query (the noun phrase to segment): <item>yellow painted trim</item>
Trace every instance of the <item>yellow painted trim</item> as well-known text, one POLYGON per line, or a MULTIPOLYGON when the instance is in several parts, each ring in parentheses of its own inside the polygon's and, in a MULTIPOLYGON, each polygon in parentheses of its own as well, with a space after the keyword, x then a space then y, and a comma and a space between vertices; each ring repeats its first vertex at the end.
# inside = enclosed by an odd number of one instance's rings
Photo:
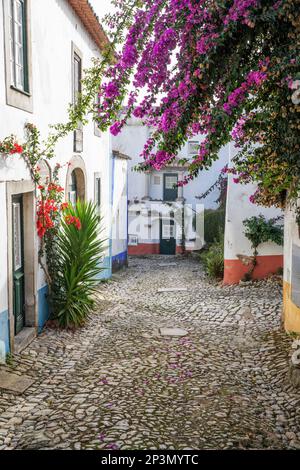
POLYGON ((283 302, 284 308, 283 306, 284 318, 284 326, 287 332, 295 332, 300 333, 300 308, 293 303, 291 299, 291 284, 285 281, 284 280, 283 287, 283 302))

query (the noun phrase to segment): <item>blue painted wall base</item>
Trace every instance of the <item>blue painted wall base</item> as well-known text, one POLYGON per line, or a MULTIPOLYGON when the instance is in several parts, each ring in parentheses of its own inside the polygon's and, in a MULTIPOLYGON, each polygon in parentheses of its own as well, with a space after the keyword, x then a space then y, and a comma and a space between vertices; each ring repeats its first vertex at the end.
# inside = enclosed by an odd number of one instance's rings
POLYGON ((8 354, 10 350, 9 339, 9 328, 8 311, 5 311, 0 313, 0 361, 4 362, 6 358, 6 354, 8 354))
POLYGON ((111 263, 111 259, 110 257, 106 257, 100 264, 100 265, 103 269, 100 273, 97 278, 100 280, 104 279, 108 279, 111 278, 112 270, 111 263))
POLYGON ((40 333, 50 316, 49 302, 48 299, 48 285, 45 285, 45 286, 38 290, 38 333, 40 333))
POLYGON ((128 254, 127 250, 123 252, 113 256, 112 259, 112 272, 115 272, 124 267, 127 267, 128 265, 128 254))

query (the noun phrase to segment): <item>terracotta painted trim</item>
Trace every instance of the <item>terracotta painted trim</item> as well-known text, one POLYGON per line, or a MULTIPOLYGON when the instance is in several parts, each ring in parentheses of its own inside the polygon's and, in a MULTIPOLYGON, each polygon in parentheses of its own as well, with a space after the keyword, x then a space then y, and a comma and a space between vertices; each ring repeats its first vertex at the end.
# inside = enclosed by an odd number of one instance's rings
POLYGON ((283 308, 284 326, 286 331, 291 332, 295 332, 300 333, 300 308, 292 302, 291 297, 291 284, 285 281, 284 280, 283 287, 283 308))
POLYGON ((132 245, 128 246, 128 255, 145 255, 156 254, 160 254, 160 244, 158 243, 148 243, 150 244, 144 243, 142 243, 135 246, 132 245))
MULTIPOLYGON (((272 255, 268 256, 257 256, 257 264, 254 270, 253 275, 253 279, 262 279, 272 274, 276 273, 278 269, 283 267, 283 255, 272 255)), ((235 284, 239 282, 248 271, 249 267, 244 265, 239 259, 224 259, 224 276, 223 283, 227 285, 235 284)))

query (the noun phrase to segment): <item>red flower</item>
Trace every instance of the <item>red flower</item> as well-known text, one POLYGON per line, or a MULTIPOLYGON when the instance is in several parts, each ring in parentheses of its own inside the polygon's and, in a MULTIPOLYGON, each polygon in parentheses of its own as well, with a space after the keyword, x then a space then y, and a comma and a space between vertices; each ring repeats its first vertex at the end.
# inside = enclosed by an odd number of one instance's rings
POLYGON ((61 204, 61 209, 62 211, 67 209, 69 207, 69 203, 67 202, 65 202, 61 204))
POLYGON ((75 217, 75 225, 78 231, 79 230, 81 229, 81 222, 79 218, 75 217))
POLYGON ((53 183, 50 183, 48 187, 48 191, 64 192, 63 191, 65 190, 62 187, 57 185, 53 183))
POLYGON ((16 143, 14 143, 13 147, 10 151, 10 154, 19 153, 19 154, 23 153, 23 147, 16 143))
POLYGON ((38 235, 41 239, 45 235, 46 231, 54 227, 54 222, 52 219, 53 215, 58 209, 54 200, 50 199, 45 200, 43 199, 38 202, 37 215, 37 227, 38 235))
POLYGON ((81 229, 81 223, 79 218, 74 216, 68 215, 65 216, 65 221, 67 224, 68 225, 74 225, 78 231, 79 230, 81 229))

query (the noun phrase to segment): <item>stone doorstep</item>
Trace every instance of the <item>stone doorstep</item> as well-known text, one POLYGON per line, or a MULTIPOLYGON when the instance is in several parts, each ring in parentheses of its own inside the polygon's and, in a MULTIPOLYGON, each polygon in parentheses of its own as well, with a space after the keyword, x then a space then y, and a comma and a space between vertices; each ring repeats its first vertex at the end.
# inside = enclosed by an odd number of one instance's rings
POLYGON ((15 336, 14 341, 14 353, 19 354, 35 339, 36 335, 36 329, 33 327, 25 327, 15 336))
POLYGON ((3 371, 0 370, 0 389, 2 389, 20 394, 24 393, 34 382, 30 377, 22 375, 17 375, 9 372, 3 371))
POLYGON ((185 293, 188 289, 184 287, 180 287, 182 288, 166 288, 158 289, 157 292, 159 293, 176 292, 181 292, 185 291, 185 293))

